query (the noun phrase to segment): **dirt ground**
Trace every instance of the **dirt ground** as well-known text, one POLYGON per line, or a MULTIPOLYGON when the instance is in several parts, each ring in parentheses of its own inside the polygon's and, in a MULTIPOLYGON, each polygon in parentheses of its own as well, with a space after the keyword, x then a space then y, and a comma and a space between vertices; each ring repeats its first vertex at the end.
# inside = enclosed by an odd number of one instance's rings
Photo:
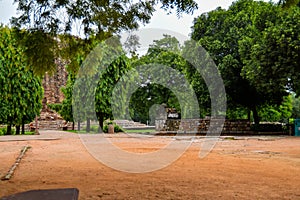
MULTIPOLYGON (((27 145, 31 147, 27 152, 11 179, 7 181, 0 181, 0 197, 23 191, 37 189, 72 188, 79 188, 79 200, 98 199, 233 199, 300 199, 300 137, 251 137, 219 138, 215 148, 204 158, 200 159, 198 156, 203 138, 196 138, 187 151, 176 161, 165 168, 153 172, 137 174, 118 171, 106 166, 97 160, 88 152, 78 136, 74 133, 46 131, 39 136, 13 136, 0 138, 0 177, 4 176, 14 163, 22 148, 27 145)), ((175 138, 171 137, 150 137, 147 141, 121 134, 110 135, 111 140, 118 146, 126 151, 141 152, 150 152, 162 147, 175 138)), ((176 140, 183 142, 191 141, 189 137, 183 137, 176 140)))

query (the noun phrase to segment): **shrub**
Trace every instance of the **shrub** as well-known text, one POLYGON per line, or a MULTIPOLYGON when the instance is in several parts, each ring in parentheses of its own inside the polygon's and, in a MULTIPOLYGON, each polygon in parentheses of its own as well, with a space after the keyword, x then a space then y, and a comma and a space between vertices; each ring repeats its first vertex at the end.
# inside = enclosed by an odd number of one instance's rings
POLYGON ((108 133, 108 125, 104 125, 103 127, 103 131, 104 133, 108 133))
POLYGON ((114 127, 114 131, 115 133, 120 132, 124 132, 124 130, 118 125, 114 122, 112 121, 106 121, 103 127, 103 131, 104 133, 108 133, 108 127, 111 123, 114 127))
POLYGON ((57 112, 61 112, 60 111, 62 107, 62 104, 54 103, 52 104, 48 104, 48 107, 53 110, 57 112))
MULTIPOLYGON (((7 131, 7 127, 2 127, 4 128, 0 128, 0 135, 5 135, 7 131)), ((11 135, 15 135, 16 133, 14 126, 13 128, 12 126, 11 135)))
POLYGON ((0 135, 5 135, 7 130, 6 128, 0 128, 0 135))
POLYGON ((119 125, 115 124, 114 125, 114 132, 124 132, 124 131, 119 125))

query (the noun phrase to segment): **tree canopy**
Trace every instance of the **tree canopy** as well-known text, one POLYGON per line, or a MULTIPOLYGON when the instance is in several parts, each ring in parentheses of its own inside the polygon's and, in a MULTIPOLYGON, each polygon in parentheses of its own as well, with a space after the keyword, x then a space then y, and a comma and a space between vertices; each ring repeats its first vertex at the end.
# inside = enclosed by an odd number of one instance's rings
POLYGON ((203 14, 196 19, 193 27, 192 38, 200 43, 210 54, 216 63, 223 78, 228 98, 228 103, 230 108, 241 106, 253 112, 255 122, 259 123, 258 107, 267 104, 280 104, 283 100, 283 96, 288 95, 287 87, 292 89, 292 85, 296 85, 298 78, 299 48, 299 21, 298 17, 299 13, 299 8, 295 7, 285 10, 275 3, 249 0, 240 0, 235 2, 226 10, 219 8, 210 12, 203 14))
MULTIPOLYGON (((54 72, 55 62, 53 58, 57 57, 58 49, 65 48, 70 52, 74 52, 66 59, 71 60, 78 55, 78 45, 84 48, 85 44, 90 44, 90 37, 94 41, 102 41, 114 34, 118 34, 121 30, 133 30, 138 28, 140 23, 145 24, 149 22, 155 10, 155 6, 158 5, 167 12, 175 12, 179 16, 183 13, 192 13, 197 7, 197 3, 193 0, 156 0, 144 1, 122 0, 115 1, 81 0, 70 1, 62 0, 16 0, 18 7, 19 16, 11 19, 11 23, 18 28, 25 28, 29 33, 25 36, 21 36, 20 39, 28 49, 25 51, 36 74, 43 75, 45 71, 54 72), (63 46, 58 44, 65 41, 70 42, 68 35, 75 35, 85 38, 84 45, 76 44, 77 48, 72 49, 67 45, 63 46), (58 38, 58 34, 66 36, 58 38)), ((86 56, 91 49, 85 48, 86 56)))

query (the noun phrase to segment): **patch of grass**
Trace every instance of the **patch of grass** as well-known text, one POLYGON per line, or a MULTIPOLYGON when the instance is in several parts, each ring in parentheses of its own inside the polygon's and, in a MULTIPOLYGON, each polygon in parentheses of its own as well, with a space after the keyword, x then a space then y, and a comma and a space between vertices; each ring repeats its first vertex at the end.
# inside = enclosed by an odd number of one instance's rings
MULTIPOLYGON (((83 134, 87 133, 86 130, 79 130, 81 131, 75 130, 65 130, 65 131, 73 133, 83 134)), ((91 131, 88 133, 91 134, 97 133, 99 132, 91 131)))
MULTIPOLYGON (((6 127, 2 127, 4 128, 0 128, 0 136, 4 136, 5 135, 7 130, 6 127)), ((34 135, 35 132, 27 131, 26 130, 24 135, 34 135)), ((15 129, 13 127, 12 130, 12 135, 16 135, 15 129)), ((19 134, 22 135, 24 134, 19 134)))
POLYGON ((34 135, 35 133, 36 132, 26 131, 25 130, 25 135, 34 135))
POLYGON ((128 129, 130 130, 125 130, 126 133, 152 133, 156 132, 155 129, 142 129, 138 130, 136 129, 132 130, 128 129))

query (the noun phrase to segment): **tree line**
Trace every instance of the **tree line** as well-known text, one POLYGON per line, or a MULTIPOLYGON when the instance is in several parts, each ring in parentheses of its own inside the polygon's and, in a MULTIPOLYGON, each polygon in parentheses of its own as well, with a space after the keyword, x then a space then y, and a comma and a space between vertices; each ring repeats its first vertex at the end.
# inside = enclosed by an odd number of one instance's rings
MULTIPOLYGON (((299 114, 299 88, 300 18, 299 1, 281 1, 277 3, 248 0, 240 0, 235 2, 227 9, 218 8, 212 11, 204 13, 195 19, 192 28, 191 38, 205 48, 215 63, 223 79, 226 91, 228 109, 226 115, 230 119, 247 118, 257 123, 261 121, 283 121, 289 118, 296 118, 299 114)), ((1 27, 1 38, 0 81, 4 87, 1 88, 0 123, 19 126, 32 120, 41 108, 42 91, 41 86, 41 78, 46 71, 50 73, 54 71, 55 57, 61 57, 68 62, 67 69, 69 74, 66 87, 62 88, 65 98, 61 105, 56 105, 56 110, 68 121, 74 121, 73 110, 73 88, 76 81, 78 72, 86 57, 97 45, 113 35, 118 35, 119 31, 124 30, 136 29, 139 22, 148 22, 157 1, 139 2, 128 7, 126 1, 98 5, 97 2, 78 1, 75 8, 74 2, 48 1, 39 1, 31 0, 33 6, 28 6, 28 1, 18 0, 20 17, 12 19, 13 28, 1 27), (79 37, 71 35, 72 24, 79 20, 83 29, 84 37, 79 37), (65 22, 53 14, 61 9, 70 9, 65 22), (35 13, 34 20, 30 20, 34 17, 29 13, 35 13)), ((184 55, 193 54, 188 42, 181 46, 175 38, 165 34, 163 39, 154 41, 144 56, 137 55, 136 48, 131 49, 132 56, 128 57, 123 49, 118 50, 124 53, 106 68, 106 72, 99 80, 96 88, 95 105, 95 110, 100 127, 103 127, 103 120, 113 117, 111 106, 111 98, 114 86, 128 71, 137 66, 157 63, 171 67, 184 75, 193 88, 199 102, 200 118, 210 114, 211 101, 207 87, 201 75, 194 70, 190 63, 183 59, 184 55)), ((147 82, 137 89, 131 97, 128 111, 131 118, 145 123, 150 120, 153 110, 153 105, 165 103, 181 112, 178 98, 171 90, 160 85, 147 82)), ((162 8, 170 12, 175 8, 178 15, 184 12, 192 12, 197 6, 194 1, 172 1, 162 1, 162 8)), ((87 114, 78 117, 79 121, 90 121, 91 117, 87 114)), ((137 37, 132 45, 138 45, 137 37)))

